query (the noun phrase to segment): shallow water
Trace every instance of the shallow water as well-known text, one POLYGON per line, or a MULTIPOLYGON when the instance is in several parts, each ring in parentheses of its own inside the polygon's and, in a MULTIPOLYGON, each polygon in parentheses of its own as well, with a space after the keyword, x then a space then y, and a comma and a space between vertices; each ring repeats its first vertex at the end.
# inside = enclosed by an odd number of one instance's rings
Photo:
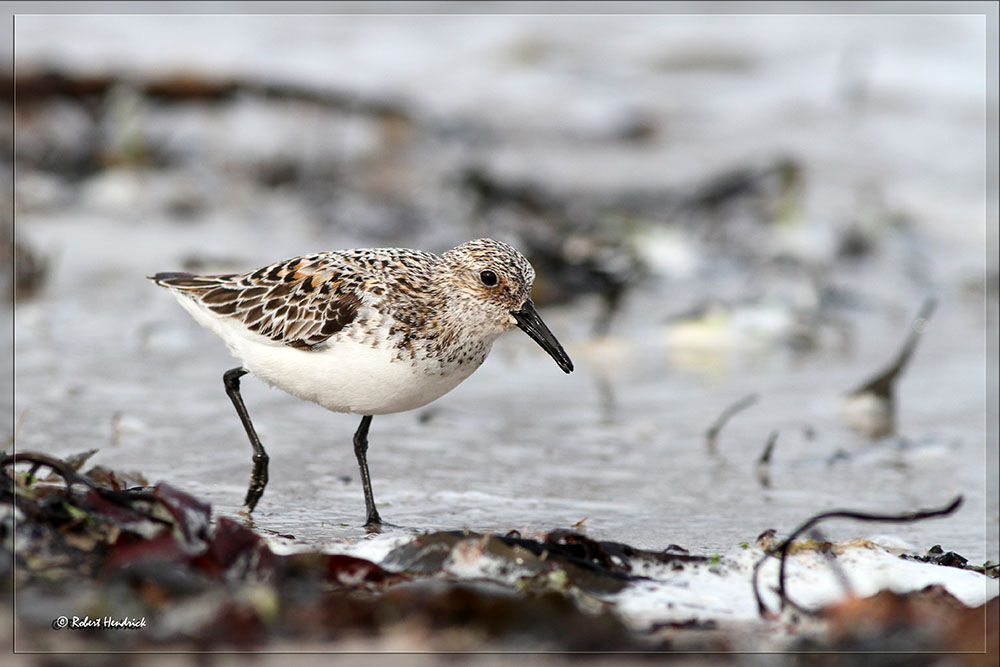
MULTIPOLYGON (((139 75, 197 62, 207 70, 281 76, 408 100, 435 122, 475 120, 490 130, 477 148, 431 139, 409 147, 402 177, 442 218, 387 233, 376 211, 341 200, 330 208, 340 222, 323 225, 293 191, 259 192, 229 173, 214 190, 204 171, 252 158, 257 136, 261 155, 336 147, 348 172, 368 135, 360 125, 337 138, 315 137, 288 118, 255 112, 253 104, 180 120, 150 113, 151 136, 171 135, 183 147, 208 133, 218 150, 187 171, 109 172, 74 187, 62 201, 39 173, 20 179, 17 234, 51 259, 52 273, 43 294, 16 307, 14 416, 20 421, 17 448, 63 455, 98 446, 94 462, 137 471, 205 498, 222 514, 237 513, 250 469, 250 448, 222 388, 221 374, 235 364, 223 347, 143 276, 177 268, 193 253, 246 269, 312 250, 391 242, 440 250, 485 230, 452 205, 457 198, 436 180, 455 154, 470 153, 497 171, 576 191, 683 187, 729 164, 788 152, 804 162, 807 178, 798 224, 767 230, 768 241, 829 270, 833 283, 864 299, 843 312, 854 341, 842 349, 833 328, 822 328, 819 350, 801 355, 733 326, 698 354, 671 343, 667 320, 708 296, 749 298, 766 290, 785 314, 802 277, 735 269, 725 250, 694 242, 690 230, 664 237, 654 220, 639 245, 654 273, 629 293, 606 338, 591 334, 599 306, 591 296, 541 312, 577 364, 569 377, 518 331, 500 340, 485 365, 456 390, 423 410, 374 419, 369 456, 376 499, 385 520, 415 530, 534 531, 581 524, 590 536, 655 549, 676 543, 698 553, 724 552, 770 527, 786 533, 813 513, 840 508, 890 513, 943 505, 960 493, 967 501, 954 517, 905 526, 835 523, 824 529, 832 539, 888 534, 921 550, 938 543, 976 562, 997 558, 996 294, 983 301, 982 277, 996 271, 995 246, 995 194, 982 190, 984 101, 981 78, 982 30, 975 17, 841 18, 830 25, 804 17, 760 17, 763 32, 749 30, 734 18, 609 19, 620 31, 576 17, 571 30, 544 17, 495 17, 456 29, 454 16, 430 31, 461 36, 452 54, 399 18, 364 17, 309 26, 289 17, 272 23, 199 24, 209 34, 231 33, 213 49, 191 55, 166 44, 192 22, 166 20, 147 42, 120 28, 122 17, 87 17, 83 39, 59 40, 74 25, 69 18, 18 19, 18 66, 55 60, 98 71, 126 53, 139 75), (843 395, 890 361, 927 293, 940 302, 898 390, 900 437, 872 443, 846 429, 836 414, 843 395), (881 253, 861 264, 837 263, 830 246, 844 220, 889 217, 901 211, 908 224, 880 227, 881 253), (181 186, 201 191, 209 203, 205 214, 179 223, 162 210, 163 193, 181 186), (635 109, 659 127, 656 141, 638 147, 606 138, 635 109), (706 449, 703 432, 726 406, 753 392, 760 400, 726 424, 714 453, 706 449), (263 64, 251 43, 290 34, 302 36, 291 53, 263 64), (772 431, 779 431, 766 486, 756 475, 756 460, 772 431), (394 49, 372 47, 387 31, 398 38, 394 49), (862 88, 860 101, 837 92, 852 85, 862 88), (411 172, 426 156, 429 175, 411 172)), ((326 412, 247 379, 243 394, 271 460, 269 486, 254 516, 257 527, 330 546, 364 537, 362 496, 350 440, 359 418, 326 412)), ((754 311, 766 320, 768 300, 754 311)))

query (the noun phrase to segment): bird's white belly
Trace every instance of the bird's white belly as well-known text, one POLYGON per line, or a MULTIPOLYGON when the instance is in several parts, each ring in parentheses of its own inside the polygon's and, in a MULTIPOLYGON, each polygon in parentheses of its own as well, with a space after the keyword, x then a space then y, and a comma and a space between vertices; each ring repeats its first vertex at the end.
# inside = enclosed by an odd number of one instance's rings
POLYGON ((371 415, 406 411, 426 405, 451 390, 472 373, 478 365, 471 364, 447 374, 436 372, 408 360, 397 360, 395 351, 390 348, 379 348, 349 340, 343 340, 323 351, 308 351, 277 345, 234 346, 246 369, 266 382, 302 399, 314 402, 332 411, 371 415))
POLYGON ((303 350, 283 345, 246 329, 241 323, 209 314, 187 297, 180 295, 177 299, 199 323, 223 339, 232 354, 242 362, 243 367, 267 383, 304 400, 314 402, 332 411, 367 415, 386 414, 411 410, 427 404, 448 392, 469 376, 482 363, 468 362, 443 369, 435 362, 425 364, 407 359, 396 360, 396 350, 389 344, 374 346, 343 337, 322 350, 303 350))

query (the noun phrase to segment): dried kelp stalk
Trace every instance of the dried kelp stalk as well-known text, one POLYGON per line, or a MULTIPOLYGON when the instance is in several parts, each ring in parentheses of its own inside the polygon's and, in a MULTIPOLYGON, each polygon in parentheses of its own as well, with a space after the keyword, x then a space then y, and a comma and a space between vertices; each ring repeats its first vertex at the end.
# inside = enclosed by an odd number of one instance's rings
POLYGON ((758 481, 763 488, 770 488, 770 463, 773 450, 780 432, 776 430, 771 433, 757 462, 756 469, 756 473, 758 481))
POLYGON ((820 522, 832 518, 843 518, 861 521, 872 522, 907 523, 934 517, 946 516, 954 512, 963 503, 963 496, 959 495, 943 509, 923 510, 896 515, 875 514, 844 510, 826 512, 813 516, 793 531, 777 548, 767 551, 755 566, 752 578, 752 585, 760 616, 765 617, 772 613, 763 602, 758 585, 758 576, 761 565, 770 557, 778 557, 780 561, 777 593, 780 601, 779 612, 784 610, 786 606, 791 606, 804 613, 812 613, 811 611, 793 602, 787 594, 786 579, 786 562, 790 547, 798 536, 811 529, 820 522))
POLYGON ((758 400, 758 394, 750 394, 725 408, 705 432, 706 441, 706 445, 709 450, 715 452, 718 436, 725 424, 736 414, 754 405, 758 400))
MULTIPOLYGON (((17 452, 4 456, 0 463, 0 467, 5 468, 21 463, 31 463, 32 465, 27 474, 27 480, 33 480, 41 467, 47 467, 63 480, 65 487, 62 492, 62 500, 68 501, 73 486, 79 484, 86 486, 102 498, 116 504, 133 509, 132 502, 136 500, 148 500, 152 498, 152 489, 147 487, 119 490, 106 487, 77 472, 73 463, 35 452, 17 452)), ((2 487, 0 487, 0 501, 10 501, 15 495, 15 478, 13 474, 2 476, 2 487)), ((97 450, 92 450, 84 453, 85 458, 97 450)))
POLYGON ((56 99, 83 99, 106 96, 114 87, 124 84, 134 88, 139 94, 161 103, 170 104, 198 103, 205 104, 230 102, 242 96, 305 102, 328 108, 381 116, 396 115, 408 116, 409 112, 401 105, 390 100, 363 97, 355 93, 326 88, 322 89, 285 82, 269 83, 247 78, 208 77, 186 74, 173 74, 147 80, 142 80, 116 73, 80 76, 55 69, 51 70, 19 73, 15 80, 8 75, 0 75, 0 79, 7 90, 15 90, 18 107, 46 102, 56 99))
POLYGON ((936 306, 936 299, 928 298, 924 302, 911 327, 910 333, 894 360, 891 364, 848 394, 842 407, 842 416, 849 426, 871 438, 876 439, 894 434, 896 430, 896 410, 894 386, 911 358, 921 335, 936 306))

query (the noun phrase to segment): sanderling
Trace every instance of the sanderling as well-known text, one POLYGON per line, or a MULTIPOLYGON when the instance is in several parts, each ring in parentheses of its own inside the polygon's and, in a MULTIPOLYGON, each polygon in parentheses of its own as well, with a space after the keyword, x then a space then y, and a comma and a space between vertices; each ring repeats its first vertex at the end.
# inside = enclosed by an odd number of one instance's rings
POLYGON ((244 505, 252 512, 266 487, 268 457, 254 429, 239 391, 241 377, 249 372, 296 397, 316 403, 332 411, 364 415, 352 439, 363 485, 368 526, 382 523, 373 499, 367 461, 367 435, 373 415, 406 411, 426 405, 454 388, 482 364, 496 338, 517 326, 539 344, 567 374, 574 369, 571 360, 535 310, 530 295, 535 273, 528 261, 510 245, 490 239, 472 240, 439 255, 411 249, 382 248, 321 252, 281 261, 248 273, 200 276, 188 273, 159 273, 149 278, 170 291, 197 322, 220 337, 242 365, 224 372, 224 385, 253 447, 253 468, 244 505))

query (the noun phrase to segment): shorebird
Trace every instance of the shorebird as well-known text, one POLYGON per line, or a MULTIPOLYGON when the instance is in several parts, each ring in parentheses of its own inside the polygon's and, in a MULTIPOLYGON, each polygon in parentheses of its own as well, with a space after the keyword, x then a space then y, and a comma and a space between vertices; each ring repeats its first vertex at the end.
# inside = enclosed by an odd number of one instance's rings
POLYGON ((374 248, 321 252, 284 260, 244 274, 198 275, 187 273, 157 273, 149 279, 170 291, 197 322, 220 337, 242 365, 224 372, 224 385, 253 447, 253 467, 244 504, 252 513, 267 484, 269 459, 252 424, 240 392, 240 378, 248 372, 294 396, 334 411, 363 415, 353 440, 364 492, 368 527, 382 524, 373 496, 367 461, 368 431, 373 416, 411 410, 428 404, 457 386, 484 362, 496 338, 517 326, 538 343, 567 374, 574 369, 570 358, 535 310, 530 294, 535 274, 529 262, 509 244, 490 239, 468 241, 440 255, 405 248, 374 248))

